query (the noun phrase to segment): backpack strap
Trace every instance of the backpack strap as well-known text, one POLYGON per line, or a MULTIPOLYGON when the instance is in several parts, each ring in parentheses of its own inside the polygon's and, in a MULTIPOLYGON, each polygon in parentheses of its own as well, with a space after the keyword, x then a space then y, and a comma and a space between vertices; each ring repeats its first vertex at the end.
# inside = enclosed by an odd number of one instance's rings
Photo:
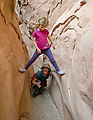
POLYGON ((33 81, 34 77, 37 73, 38 72, 34 73, 30 80, 31 85, 32 83, 32 79, 33 81))

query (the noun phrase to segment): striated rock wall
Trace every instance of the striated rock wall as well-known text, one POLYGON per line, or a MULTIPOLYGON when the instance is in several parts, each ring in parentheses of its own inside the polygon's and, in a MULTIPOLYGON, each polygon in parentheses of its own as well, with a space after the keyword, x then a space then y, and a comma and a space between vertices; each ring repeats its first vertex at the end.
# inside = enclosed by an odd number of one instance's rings
POLYGON ((29 81, 26 74, 24 75, 23 75, 18 72, 18 67, 25 64, 28 57, 26 48, 24 42, 22 42, 21 34, 19 28, 19 20, 16 14, 15 13, 15 7, 16 1, 14 0, 0 0, 0 120, 18 120, 18 113, 20 117, 21 112, 21 106, 20 101, 22 101, 22 99, 21 99, 23 95, 22 96, 23 89, 24 91, 26 100, 26 102, 24 98, 25 103, 24 107, 26 111, 29 110, 30 104, 28 102, 30 98, 29 96, 30 94, 28 90, 29 88, 24 84, 25 82, 23 81, 27 81, 27 85, 29 81), (28 91, 28 94, 25 92, 28 91), (28 105, 28 103, 29 104, 29 108, 28 105), (25 87, 25 91, 24 89, 25 87))
MULTIPOLYGON (((92 17, 93 19, 92 8, 92 4, 93 4, 91 0, 87 0, 89 1, 79 1, 74 5, 70 11, 68 11, 68 10, 63 13, 57 21, 51 31, 51 35, 55 38, 56 50, 54 53, 54 55, 56 58, 58 62, 61 69, 66 69, 66 73, 65 76, 62 77, 60 82, 61 86, 59 85, 58 85, 60 88, 62 93, 61 94, 63 106, 63 111, 64 119, 69 120, 91 120, 93 117, 93 100, 92 96, 93 96, 92 92, 93 82, 93 53, 92 55, 93 47, 93 42, 92 38, 93 34, 93 22, 92 17), (59 56, 59 51, 62 51, 59 56)), ((59 109, 59 111, 61 111, 60 107, 54 96, 53 97, 59 109)), ((52 95, 53 95, 53 91, 52 90, 52 95)), ((54 80, 56 80, 55 77, 54 80)))
MULTIPOLYGON (((44 16, 48 17, 48 18, 50 22, 49 30, 52 37, 56 46, 56 50, 51 49, 56 60, 61 69, 66 69, 66 73, 61 79, 58 75, 54 74, 53 82, 51 88, 51 94, 54 101, 60 113, 63 120, 92 120, 93 118, 93 71, 93 39, 93 16, 92 11, 93 9, 92 4, 93 6, 93 1, 91 0, 70 0, 66 1, 66 0, 61 1, 51 0, 53 1, 47 0, 41 0, 37 1, 35 0, 33 1, 29 0, 21 1, 19 0, 19 3, 17 7, 17 11, 22 21, 20 26, 24 40, 26 42, 29 53, 32 53, 34 49, 32 45, 31 39, 29 39, 30 35, 35 29, 35 21, 40 17, 44 16)), ((34 67, 41 66, 41 59, 43 58, 38 58, 40 59, 36 61, 36 66, 34 67)))

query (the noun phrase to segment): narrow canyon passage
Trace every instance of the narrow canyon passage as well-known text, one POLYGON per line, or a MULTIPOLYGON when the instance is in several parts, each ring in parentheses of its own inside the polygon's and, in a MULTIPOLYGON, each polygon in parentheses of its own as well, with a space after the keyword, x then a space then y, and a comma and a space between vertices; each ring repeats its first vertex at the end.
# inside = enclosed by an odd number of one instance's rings
MULTIPOLYGON (((20 102, 20 106, 19 119, 17 120, 63 120, 62 117, 63 119, 63 115, 59 115, 61 114, 59 113, 57 107, 58 109, 58 105, 55 103, 56 101, 54 103, 55 98, 54 100, 54 96, 55 95, 51 94, 52 90, 54 90, 57 95, 58 88, 57 90, 57 85, 56 87, 57 91, 55 91, 54 86, 55 88, 54 83, 55 82, 57 83, 56 79, 54 82, 52 81, 52 77, 51 76, 48 80, 48 88, 44 90, 43 94, 39 95, 35 98, 32 97, 33 90, 31 88, 30 90, 29 81, 29 77, 27 74, 27 79, 24 84, 24 88, 20 102), (53 83, 53 87, 52 84, 52 82, 53 83), (51 96, 52 95, 52 98, 51 96)), ((60 101, 58 99, 61 97, 59 96, 57 96, 57 99, 59 103, 60 101)))
POLYGON ((0 120, 93 120, 93 11, 93 0, 32 0, 1 0, 0 3, 0 89, 0 120), (51 50, 56 61, 61 70, 65 70, 65 75, 61 77, 56 73, 52 65, 51 64, 51 68, 54 72, 52 80, 51 78, 52 83, 49 90, 45 90, 44 94, 43 94, 33 99, 30 94, 30 87, 29 89, 30 78, 34 72, 36 72, 41 68, 43 63, 45 59, 42 59, 43 56, 40 56, 29 69, 23 74, 18 71, 20 67, 24 67, 32 56, 35 51, 35 47, 33 45, 33 39, 32 34, 37 28, 37 20, 42 17, 46 17, 49 21, 49 25, 47 28, 49 32, 53 39, 54 44, 56 48, 55 51, 51 46, 51 50))
MULTIPOLYGON (((34 110, 30 112, 33 115, 30 115, 32 120, 37 119, 35 120, 44 119, 50 120, 54 119, 51 115, 52 111, 55 116, 55 110, 57 109, 52 109, 52 105, 53 105, 51 100, 53 99, 53 100, 57 107, 61 117, 61 118, 65 117, 61 120, 92 120, 93 116, 93 86, 93 53, 93 26, 92 1, 90 0, 66 0, 61 1, 41 0, 37 1, 27 0, 18 0, 17 8, 17 12, 20 19, 21 19, 20 26, 19 25, 21 32, 23 41, 25 42, 30 57, 32 56, 35 50, 33 46, 33 42, 32 34, 36 29, 36 22, 39 18, 43 17, 47 17, 49 21, 49 23, 48 30, 54 41, 54 44, 56 47, 55 51, 51 48, 53 55, 57 62, 59 67, 63 70, 63 69, 66 70, 66 75, 56 81, 56 77, 54 77, 54 82, 52 85, 51 94, 52 98, 52 99, 51 99, 48 98, 49 94, 48 93, 41 96, 39 96, 35 99, 31 99, 31 103, 32 105, 31 110, 34 110), (47 109, 51 107, 50 111, 49 113, 49 109, 47 113, 47 109), (36 112, 39 108, 40 112, 36 112), (48 118, 47 116, 51 116, 51 117, 48 118), (64 105, 64 110, 63 108, 64 105)), ((42 65, 42 59, 40 56, 39 58, 34 64, 34 68, 37 72, 42 65)), ((55 117, 56 120, 59 117, 55 117)))
POLYGON ((31 103, 32 101, 32 105, 31 109, 32 111, 30 120, 61 120, 60 116, 56 107, 53 102, 48 90, 45 90, 43 94, 36 97, 37 98, 32 98, 31 103))

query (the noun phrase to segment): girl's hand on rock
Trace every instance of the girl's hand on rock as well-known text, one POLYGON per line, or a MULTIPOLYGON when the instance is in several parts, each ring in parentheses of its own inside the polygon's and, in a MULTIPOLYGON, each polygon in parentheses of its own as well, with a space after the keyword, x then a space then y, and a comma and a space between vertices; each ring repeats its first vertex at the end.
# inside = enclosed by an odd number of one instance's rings
POLYGON ((53 49, 55 49, 55 45, 52 45, 53 49))

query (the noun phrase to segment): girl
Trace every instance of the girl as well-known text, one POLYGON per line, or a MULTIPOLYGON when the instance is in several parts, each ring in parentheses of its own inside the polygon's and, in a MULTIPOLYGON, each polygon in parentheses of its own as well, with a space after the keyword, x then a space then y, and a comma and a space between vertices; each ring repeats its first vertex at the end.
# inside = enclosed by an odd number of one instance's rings
POLYGON ((36 49, 35 53, 34 54, 30 60, 25 67, 26 68, 19 68, 19 72, 24 73, 28 68, 39 56, 39 55, 44 54, 46 54, 48 57, 50 61, 53 65, 57 72, 57 73, 62 75, 65 74, 64 70, 60 71, 60 70, 54 58, 50 49, 50 46, 52 45, 55 50, 55 45, 54 47, 53 42, 51 38, 47 29, 44 28, 46 28, 48 24, 48 20, 44 17, 38 20, 39 25, 39 29, 36 30, 33 34, 33 43, 36 49), (51 44, 50 45, 49 44, 47 38, 49 39, 51 44))

